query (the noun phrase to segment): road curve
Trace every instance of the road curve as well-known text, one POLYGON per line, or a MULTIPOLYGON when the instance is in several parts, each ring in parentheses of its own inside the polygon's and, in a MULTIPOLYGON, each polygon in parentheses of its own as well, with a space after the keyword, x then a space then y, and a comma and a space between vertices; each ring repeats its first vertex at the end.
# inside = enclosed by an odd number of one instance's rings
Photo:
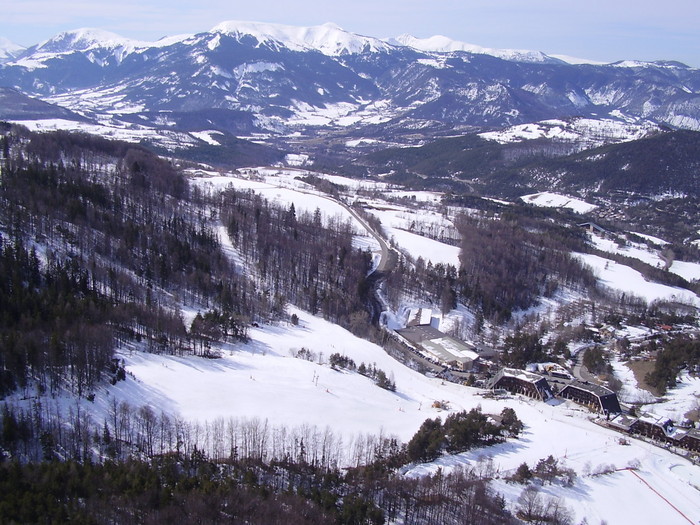
POLYGON ((366 231, 376 239, 380 246, 381 252, 380 262, 373 272, 376 273, 384 274, 392 270, 396 264, 397 256, 396 252, 391 248, 379 233, 375 230, 350 206, 340 201, 335 201, 349 212, 363 227, 366 231))

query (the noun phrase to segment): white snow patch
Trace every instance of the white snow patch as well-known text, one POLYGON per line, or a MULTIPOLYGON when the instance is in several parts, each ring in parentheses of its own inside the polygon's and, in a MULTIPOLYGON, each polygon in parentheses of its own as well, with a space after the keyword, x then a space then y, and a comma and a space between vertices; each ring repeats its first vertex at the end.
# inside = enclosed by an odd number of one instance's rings
POLYGON ((309 156, 304 154, 287 154, 285 157, 285 164, 292 166, 303 166, 307 164, 309 160, 309 156))
POLYGON ((214 27, 211 32, 227 34, 236 37, 250 35, 257 39, 260 44, 265 44, 272 47, 284 47, 296 51, 316 50, 330 56, 336 56, 366 52, 381 52, 391 49, 389 45, 379 39, 357 35, 346 31, 331 23, 310 27, 300 27, 278 24, 240 21, 226 21, 214 27))
POLYGON ((211 131, 190 132, 190 134, 196 138, 205 142, 210 145, 219 146, 221 145, 217 140, 212 137, 212 135, 222 135, 224 134, 218 131, 214 131, 210 130, 211 131))
POLYGON ((592 268, 601 283, 610 289, 617 290, 629 295, 640 297, 648 302, 652 302, 657 300, 677 302, 694 306, 700 308, 700 298, 691 291, 645 280, 642 274, 634 269, 611 260, 590 254, 573 253, 573 255, 592 268))
POLYGON ((519 197, 526 203, 541 207, 566 208, 581 214, 589 213, 598 207, 578 199, 550 192, 543 192, 519 197))
MULTIPOLYGON (((591 234, 590 238, 593 244, 600 250, 625 256, 638 259, 652 266, 662 268, 666 266, 666 261, 657 249, 651 248, 643 244, 628 242, 622 247, 616 241, 593 234, 591 234)), ((674 260, 669 268, 669 271, 678 275, 689 281, 700 279, 700 263, 680 261, 674 260)), ((646 238, 659 245, 668 244, 658 238, 634 233, 641 237, 646 238)))
POLYGON ((631 232, 631 233, 660 246, 664 246, 670 244, 670 243, 664 240, 654 236, 637 232, 631 232))

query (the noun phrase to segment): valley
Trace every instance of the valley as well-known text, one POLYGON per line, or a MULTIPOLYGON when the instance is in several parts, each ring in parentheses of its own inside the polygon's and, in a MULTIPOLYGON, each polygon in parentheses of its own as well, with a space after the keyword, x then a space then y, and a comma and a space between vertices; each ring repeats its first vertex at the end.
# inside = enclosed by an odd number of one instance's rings
POLYGON ((676 63, 573 64, 542 54, 478 49, 418 39, 382 40, 350 34, 330 25, 308 28, 229 22, 207 32, 147 43, 90 30, 70 32, 0 59, 0 171, 0 380, 2 477, 32 477, 31 464, 51 468, 141 469, 154 481, 153 501, 123 499, 112 511, 99 493, 90 493, 82 503, 66 495, 63 511, 80 518, 81 507, 123 521, 133 507, 155 522, 202 494, 181 487, 211 487, 213 521, 247 505, 228 501, 223 486, 274 514, 299 505, 299 523, 693 523, 700 520, 700 415, 699 342, 700 276, 698 70, 676 63), (613 396, 619 410, 602 409, 586 398, 591 392, 613 396), (567 385, 587 393, 567 396, 567 385))

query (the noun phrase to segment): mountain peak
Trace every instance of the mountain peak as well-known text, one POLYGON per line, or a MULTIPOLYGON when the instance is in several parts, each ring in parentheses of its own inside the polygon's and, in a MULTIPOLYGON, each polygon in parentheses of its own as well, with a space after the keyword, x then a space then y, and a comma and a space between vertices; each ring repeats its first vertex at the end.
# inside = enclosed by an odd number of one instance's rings
POLYGON ((489 48, 454 40, 442 35, 435 35, 431 37, 422 39, 413 36, 409 34, 404 34, 389 40, 387 43, 414 48, 420 51, 445 53, 456 52, 466 52, 478 54, 484 54, 497 57, 506 60, 521 62, 546 63, 561 63, 559 59, 554 58, 539 51, 522 50, 512 49, 497 49, 489 48))
POLYGON ((108 31, 96 28, 82 28, 74 30, 62 32, 37 46, 37 50, 50 53, 74 51, 84 51, 96 46, 105 47, 116 47, 130 45, 133 41, 129 39, 108 31))
POLYGON ((14 43, 8 39, 4 37, 0 37, 0 62, 13 59, 21 53, 25 48, 21 46, 14 43))
POLYGON ((376 38, 357 35, 344 30, 334 23, 327 23, 318 26, 304 27, 265 23, 238 21, 229 21, 218 24, 210 32, 239 36, 249 35, 255 37, 260 43, 275 44, 296 51, 316 50, 326 55, 333 56, 371 51, 386 51, 390 46, 381 40, 376 38))

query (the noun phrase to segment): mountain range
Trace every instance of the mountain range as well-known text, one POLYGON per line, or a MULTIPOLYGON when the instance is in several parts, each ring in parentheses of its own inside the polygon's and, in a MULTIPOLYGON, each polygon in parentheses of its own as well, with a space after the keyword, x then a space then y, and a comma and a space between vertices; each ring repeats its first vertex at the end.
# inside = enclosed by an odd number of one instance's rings
POLYGON ((65 32, 27 49, 0 42, 0 85, 71 111, 97 122, 193 131, 209 129, 240 135, 263 134, 274 136, 295 134, 307 137, 330 132, 343 137, 372 137, 378 140, 403 142, 564 118, 606 119, 626 125, 660 125, 700 131, 700 70, 673 61, 600 64, 530 51, 491 50, 441 37, 419 39, 406 35, 386 40, 349 33, 330 23, 310 28, 245 22, 225 22, 204 33, 163 38, 156 42, 133 41, 105 31, 88 29, 65 32))

